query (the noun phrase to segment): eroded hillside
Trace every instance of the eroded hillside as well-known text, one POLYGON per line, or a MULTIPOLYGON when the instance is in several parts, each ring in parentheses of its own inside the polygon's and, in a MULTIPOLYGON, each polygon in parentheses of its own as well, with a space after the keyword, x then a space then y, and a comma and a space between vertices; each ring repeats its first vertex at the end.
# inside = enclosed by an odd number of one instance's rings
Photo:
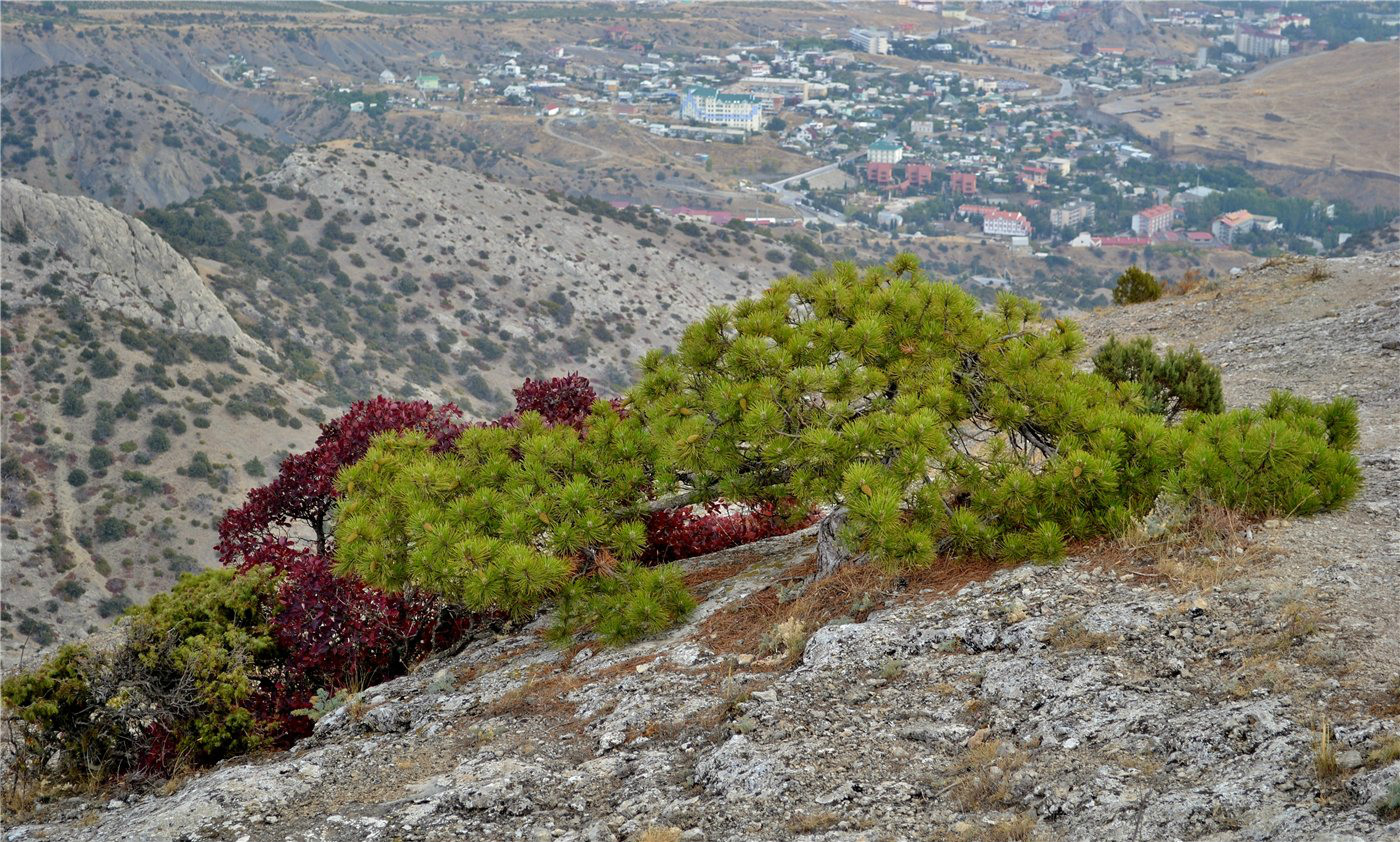
POLYGON ((274 472, 282 457, 310 445, 319 423, 376 394, 453 400, 475 418, 493 418, 511 407, 510 390, 526 378, 581 371, 607 393, 627 386, 641 352, 675 343, 681 330, 714 303, 750 296, 787 267, 796 249, 758 233, 696 226, 506 186, 448 167, 342 144, 299 151, 262 180, 217 188, 197 200, 134 218, 86 198, 55 195, 6 178, 4 185, 5 371, 4 652, 33 654, 104 628, 128 604, 168 588, 181 572, 212 564, 218 519, 274 472))
POLYGON ((241 181, 245 175, 269 170, 284 152, 273 145, 218 126, 192 108, 140 84, 91 68, 66 65, 28 73, 6 84, 4 93, 3 156, 7 175, 53 193, 87 196, 128 212, 185 201, 217 184, 241 181))

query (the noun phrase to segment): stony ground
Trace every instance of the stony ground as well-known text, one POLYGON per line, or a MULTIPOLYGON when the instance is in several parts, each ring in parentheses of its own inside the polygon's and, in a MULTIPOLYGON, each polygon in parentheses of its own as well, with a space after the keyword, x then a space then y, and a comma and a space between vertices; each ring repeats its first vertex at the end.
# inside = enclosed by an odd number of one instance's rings
POLYGON ((1090 336, 1147 334, 1169 344, 1195 343, 1224 366, 1227 393, 1235 403, 1258 403, 1272 387, 1289 386, 1313 398, 1348 393, 1361 401, 1365 490, 1347 511, 1310 520, 1207 524, 1191 535, 1095 547, 1056 567, 954 568, 892 583, 855 569, 797 594, 813 548, 810 531, 694 561, 690 577, 710 594, 691 623, 666 638, 607 653, 547 649, 532 632, 474 643, 404 678, 367 690, 317 724, 317 735, 288 753, 222 766, 162 793, 54 805, 37 823, 10 829, 9 840, 532 840, 819 840, 1327 840, 1400 839, 1400 822, 1384 823, 1372 806, 1400 772, 1400 410, 1400 260, 1367 256, 1327 263, 1327 279, 1307 280, 1310 264, 1281 263, 1252 270, 1209 291, 1089 318, 1090 336), (828 621, 803 640, 800 621, 828 621))

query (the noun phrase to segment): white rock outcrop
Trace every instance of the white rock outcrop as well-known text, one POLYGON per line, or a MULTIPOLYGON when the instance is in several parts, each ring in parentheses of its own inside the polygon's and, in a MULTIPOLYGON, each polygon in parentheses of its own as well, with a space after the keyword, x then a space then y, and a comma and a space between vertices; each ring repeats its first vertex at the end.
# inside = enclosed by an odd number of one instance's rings
POLYGON ((63 288, 77 293, 88 307, 113 310, 131 318, 168 330, 227 338, 236 350, 255 352, 267 350, 261 343, 246 334, 191 263, 140 220, 87 198, 63 196, 40 190, 7 178, 0 187, 0 223, 7 236, 19 226, 25 232, 26 244, 7 243, 4 252, 4 277, 11 286, 8 292, 22 300, 38 300, 39 289, 55 270, 68 272, 63 288), (23 253, 35 254, 40 249, 47 250, 41 270, 26 272, 18 256, 23 253))

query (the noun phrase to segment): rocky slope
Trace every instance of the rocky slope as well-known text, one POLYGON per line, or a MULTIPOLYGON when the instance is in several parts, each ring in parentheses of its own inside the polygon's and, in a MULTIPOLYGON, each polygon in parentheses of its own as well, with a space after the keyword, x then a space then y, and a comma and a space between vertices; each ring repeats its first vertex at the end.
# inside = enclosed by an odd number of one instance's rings
POLYGON ((188 106, 133 81, 87 67, 62 66, 27 74, 6 84, 3 99, 5 114, 3 156, 8 176, 49 191, 67 195, 86 195, 127 212, 185 201, 216 184, 241 180, 245 174, 271 169, 279 152, 273 145, 222 128, 188 106))
POLYGON ((3 608, 0 612, 0 648, 9 667, 20 651, 32 656, 60 642, 97 632, 126 605, 168 588, 181 573, 209 563, 216 516, 276 467, 280 453, 303 448, 314 438, 315 421, 324 417, 324 393, 312 384, 285 380, 265 345, 246 334, 193 266, 140 221, 90 199, 53 195, 6 178, 0 190, 4 324, 0 337, 5 363, 0 379, 4 400, 0 520, 3 524, 3 608), (215 432, 238 424, 237 437, 215 432))
POLYGON ((509 389, 526 376, 550 376, 576 369, 613 391, 630 383, 633 355, 677 341, 681 329, 717 302, 748 296, 786 269, 789 245, 705 226, 682 230, 661 217, 616 218, 608 205, 581 208, 561 198, 503 184, 464 171, 344 141, 294 151, 276 171, 257 181, 263 194, 229 203, 217 194, 173 211, 161 227, 183 251, 203 257, 223 299, 251 330, 285 349, 289 341, 313 350, 334 392, 349 400, 372 387, 458 400, 470 412, 486 418, 505 408, 509 389), (190 213, 221 217, 235 236, 185 236, 190 213))
POLYGON ((4 179, 0 226, 16 247, 7 250, 7 287, 12 305, 34 303, 49 297, 42 287, 51 283, 80 298, 85 306, 107 310, 173 331, 226 339, 236 350, 254 353, 267 350, 243 331, 194 267, 145 224, 89 198, 54 195, 10 179, 4 179), (32 255, 41 250, 47 255, 30 264, 19 256, 26 253, 32 255))
POLYGON ((1400 339, 1400 261, 1369 255, 1327 262, 1325 280, 1286 260, 1258 266, 1213 290, 1091 317, 1089 335, 1142 334, 1173 345, 1195 342, 1224 367, 1227 393, 1236 403, 1256 403, 1282 385, 1316 398, 1345 391, 1361 404, 1364 492, 1348 510, 1308 521, 1223 524, 1210 533, 1097 547, 1056 567, 944 568, 892 581, 856 568, 796 597, 794 585, 810 568, 813 535, 806 532, 689 562, 691 581, 706 599, 686 628, 619 651, 548 649, 531 628, 500 639, 481 639, 394 682, 366 690, 318 723, 315 737, 288 753, 225 765, 181 783, 170 792, 55 805, 34 823, 10 829, 10 840, 433 840, 810 839, 828 842, 887 839, 1382 841, 1400 834, 1372 805, 1400 774, 1400 641, 1392 631, 1400 605, 1400 386, 1394 376, 1400 339), (796 622, 820 624, 802 644, 796 622))

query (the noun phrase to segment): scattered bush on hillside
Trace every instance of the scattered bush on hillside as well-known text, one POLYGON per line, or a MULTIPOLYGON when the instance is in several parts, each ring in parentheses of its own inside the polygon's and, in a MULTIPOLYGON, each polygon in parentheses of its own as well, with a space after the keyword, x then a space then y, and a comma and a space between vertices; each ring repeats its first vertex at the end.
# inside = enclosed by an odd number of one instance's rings
POLYGON ((1215 414, 1224 411, 1224 400, 1219 369, 1209 363, 1195 347, 1182 352, 1169 349, 1161 357, 1155 353, 1151 339, 1141 337, 1124 344, 1111 336, 1092 357, 1095 373, 1116 384, 1135 383, 1139 389, 1148 411, 1172 421, 1182 412, 1203 412, 1215 414))
POLYGON ((1125 305, 1158 300, 1162 294, 1162 286, 1153 275, 1133 264, 1119 276, 1113 294, 1113 300, 1116 304, 1125 305))

